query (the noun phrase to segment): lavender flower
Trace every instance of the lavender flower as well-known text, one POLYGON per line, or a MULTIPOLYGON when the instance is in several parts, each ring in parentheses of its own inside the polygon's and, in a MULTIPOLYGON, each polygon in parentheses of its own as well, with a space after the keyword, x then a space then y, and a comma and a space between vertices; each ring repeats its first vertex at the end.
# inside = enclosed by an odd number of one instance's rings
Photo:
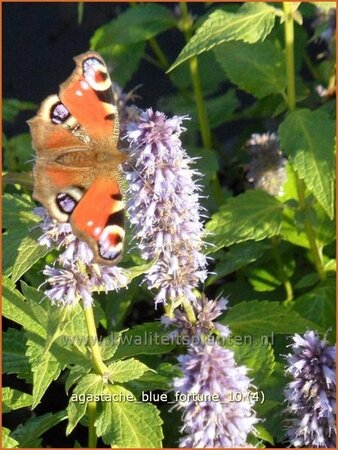
POLYGON ((130 221, 134 226, 143 259, 156 261, 146 276, 149 288, 160 289, 155 299, 155 304, 173 302, 179 304, 183 296, 193 303, 196 299, 193 289, 206 278, 206 258, 201 252, 203 245, 202 236, 203 228, 200 221, 199 188, 192 179, 199 173, 190 168, 193 162, 187 155, 182 146, 179 136, 184 129, 181 125, 184 118, 176 116, 168 120, 164 114, 149 109, 142 113, 138 123, 131 124, 128 129, 127 136, 132 149, 131 154, 132 162, 136 170, 126 169, 126 176, 130 183, 129 194, 130 199, 129 204, 130 221))
POLYGON ((172 326, 176 328, 170 333, 170 337, 185 336, 192 338, 194 343, 198 342, 193 338, 197 337, 201 342, 201 338, 208 337, 213 330, 217 330, 218 334, 222 336, 222 338, 226 338, 230 335, 230 331, 228 327, 214 321, 217 317, 221 315, 223 311, 227 309, 227 299, 221 298, 214 300, 210 300, 204 295, 197 299, 193 306, 193 307, 197 320, 193 325, 187 316, 186 312, 178 308, 175 309, 173 319, 162 315, 161 322, 167 327, 172 326))
POLYGON ((336 448, 336 405, 335 398, 336 376, 335 371, 336 361, 335 346, 329 346, 325 339, 321 340, 313 331, 308 331, 302 336, 296 334, 293 338, 292 353, 287 355, 287 373, 292 375, 293 379, 288 385, 285 391, 289 411, 294 417, 291 421, 291 427, 286 431, 290 442, 293 447, 321 447, 336 448))
POLYGON ((174 387, 177 392, 176 395, 187 394, 187 399, 184 398, 178 402, 178 408, 183 410, 183 425, 180 431, 186 435, 180 439, 179 445, 183 448, 219 448, 242 447, 248 446, 247 441, 248 434, 254 431, 254 425, 258 421, 252 408, 253 404, 250 394, 250 381, 247 375, 247 369, 243 366, 236 366, 233 352, 216 344, 210 345, 202 345, 196 346, 191 346, 187 354, 178 358, 183 377, 174 379, 174 387), (241 401, 235 401, 230 397, 234 394, 241 397, 241 401), (208 400, 211 395, 218 396, 219 401, 208 400))
POLYGON ((250 183, 252 183, 254 188, 264 190, 272 195, 282 195, 282 191, 283 185, 286 180, 286 176, 285 167, 286 159, 283 155, 278 143, 276 133, 265 133, 263 134, 253 134, 247 144, 248 150, 251 156, 247 178, 250 183))
POLYGON ((120 267, 107 267, 92 263, 93 253, 86 243, 82 241, 73 235, 70 225, 66 223, 61 224, 52 219, 47 213, 44 208, 39 207, 35 209, 35 213, 43 219, 39 224, 44 233, 38 240, 41 245, 45 245, 49 248, 66 248, 55 261, 60 264, 62 268, 46 266, 43 272, 47 277, 46 283, 51 287, 45 290, 46 296, 51 300, 52 304, 63 305, 72 305, 82 298, 86 308, 93 303, 92 292, 103 290, 107 292, 111 290, 117 290, 127 285, 128 279, 120 267))

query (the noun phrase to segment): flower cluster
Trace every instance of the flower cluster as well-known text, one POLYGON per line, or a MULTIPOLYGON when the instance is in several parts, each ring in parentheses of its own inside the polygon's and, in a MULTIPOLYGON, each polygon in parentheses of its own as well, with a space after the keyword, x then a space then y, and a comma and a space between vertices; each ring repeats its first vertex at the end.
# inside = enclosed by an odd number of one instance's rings
POLYGON ((86 308, 93 303, 92 295, 93 291, 104 290, 107 292, 111 290, 117 290, 127 285, 128 281, 121 268, 117 267, 107 267, 92 263, 93 253, 86 243, 77 238, 72 232, 71 226, 67 223, 58 223, 49 216, 43 207, 35 208, 35 213, 41 217, 40 227, 44 231, 39 240, 40 245, 45 245, 49 248, 66 248, 58 257, 56 262, 60 264, 62 268, 46 266, 43 272, 47 277, 46 281, 50 287, 44 291, 47 297, 51 300, 52 304, 65 305, 70 305, 75 303, 82 297, 86 308))
POLYGON ((200 221, 199 189, 192 177, 199 175, 197 171, 190 168, 193 162, 188 156, 183 148, 179 137, 183 130, 182 125, 183 117, 166 118, 164 114, 148 109, 140 115, 139 121, 128 126, 127 136, 131 149, 131 163, 134 167, 126 167, 126 176, 129 181, 129 207, 130 221, 135 226, 136 234, 143 259, 156 261, 146 276, 148 287, 158 289, 154 304, 172 302, 178 305, 183 297, 192 302, 196 300, 193 289, 206 278, 206 258, 201 251, 203 244, 202 237, 203 227, 200 221))
POLYGON ((275 133, 265 133, 263 134, 253 134, 247 143, 247 147, 251 158, 247 175, 248 181, 252 184, 255 189, 262 189, 272 195, 281 195, 283 186, 286 179, 286 174, 285 169, 286 159, 283 155, 278 143, 277 137, 275 133))
POLYGON ((336 371, 335 373, 336 361, 335 346, 329 346, 325 339, 321 340, 313 331, 307 331, 304 336, 297 335, 293 336, 292 353, 287 355, 287 373, 293 376, 293 380, 288 385, 285 391, 285 395, 288 403, 288 412, 294 416, 287 431, 288 438, 293 447, 321 447, 336 448, 336 414, 335 407, 336 371))
POLYGON ((161 321, 166 327, 174 327, 174 330, 170 334, 171 337, 184 336, 192 338, 195 337, 199 338, 203 335, 205 338, 213 331, 214 331, 223 338, 227 338, 230 334, 230 331, 228 327, 213 321, 218 317, 227 309, 227 299, 221 298, 214 300, 209 300, 204 294, 201 297, 197 299, 193 306, 197 321, 193 324, 188 317, 186 311, 176 308, 174 312, 174 317, 170 318, 166 316, 162 316, 161 321))
POLYGON ((254 425, 257 421, 256 415, 252 409, 253 403, 250 393, 250 380, 247 376, 247 368, 243 366, 237 366, 232 351, 223 348, 216 343, 212 345, 205 344, 190 347, 187 355, 180 356, 178 359, 183 376, 174 379, 174 389, 181 394, 186 394, 186 398, 178 402, 178 408, 183 410, 183 425, 180 431, 186 435, 180 439, 179 445, 183 448, 219 448, 248 447, 247 440, 248 434, 254 430, 254 425), (232 397, 234 393, 241 398, 234 401, 232 397))

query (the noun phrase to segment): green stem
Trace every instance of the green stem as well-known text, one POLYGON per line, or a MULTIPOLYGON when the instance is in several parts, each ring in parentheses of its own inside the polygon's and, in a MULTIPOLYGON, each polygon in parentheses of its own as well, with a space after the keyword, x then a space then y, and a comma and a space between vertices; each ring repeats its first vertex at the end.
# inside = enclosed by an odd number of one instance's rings
POLYGON ((168 69, 169 65, 169 63, 167 59, 165 54, 164 54, 157 41, 155 38, 150 38, 148 41, 153 51, 157 58, 159 64, 161 68, 165 71, 168 69))
MULTIPOLYGON (((293 9, 292 2, 283 2, 285 17, 284 27, 285 39, 286 69, 288 87, 287 90, 287 101, 289 109, 292 111, 296 108, 295 81, 294 50, 294 36, 293 13, 293 9)), ((321 280, 326 279, 326 274, 323 261, 322 250, 317 241, 315 232, 310 221, 307 216, 307 205, 305 195, 305 186, 303 181, 299 177, 297 173, 295 173, 296 184, 300 210, 304 213, 304 228, 310 247, 316 269, 321 280)))
POLYGON ((272 249, 274 258, 276 262, 279 279, 282 283, 284 287, 286 293, 286 297, 285 301, 288 302, 292 300, 293 298, 293 290, 291 282, 290 282, 286 273, 282 259, 279 250, 279 242, 278 238, 272 238, 272 249))
POLYGON ((97 436, 95 427, 96 413, 96 402, 89 402, 87 406, 88 420, 88 448, 96 448, 97 446, 97 436))
POLYGON ((287 83, 287 94, 288 106, 291 111, 295 109, 296 105, 295 80, 294 50, 294 34, 293 13, 293 9, 292 2, 283 2, 283 6, 285 15, 284 27, 285 43, 286 67, 287 83))
POLYGON ((104 375, 109 370, 103 362, 97 336, 96 327, 94 318, 93 307, 89 306, 84 309, 88 333, 88 343, 91 350, 91 356, 92 360, 93 368, 96 374, 100 375, 104 375))
POLYGON ((322 249, 317 242, 315 232, 310 221, 307 217, 307 207, 305 195, 305 186, 303 181, 296 175, 296 179, 297 193, 299 202, 299 206, 304 215, 304 229, 307 236, 313 258, 316 269, 319 276, 321 280, 326 280, 326 273, 323 258, 322 249))
MULTIPOLYGON (((193 57, 189 59, 190 72, 192 80, 195 99, 196 103, 199 122, 202 138, 203 144, 205 148, 211 148, 211 132, 207 115, 205 104, 203 97, 201 82, 199 73, 198 62, 197 57, 193 57)), ((188 12, 187 6, 186 2, 180 2, 180 4, 182 15, 183 29, 186 41, 187 43, 191 37, 192 33, 192 22, 188 12)))

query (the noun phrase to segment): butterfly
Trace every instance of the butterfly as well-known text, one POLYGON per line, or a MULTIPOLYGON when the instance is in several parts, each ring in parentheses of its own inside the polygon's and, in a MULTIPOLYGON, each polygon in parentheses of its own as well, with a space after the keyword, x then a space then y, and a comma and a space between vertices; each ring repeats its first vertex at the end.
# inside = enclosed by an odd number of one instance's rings
POLYGON ((36 163, 33 171, 34 179, 33 198, 41 203, 48 211, 51 217, 60 222, 69 222, 75 235, 88 244, 94 255, 93 262, 105 265, 115 265, 122 256, 125 233, 124 226, 124 204, 121 189, 121 177, 120 166, 128 157, 117 148, 119 136, 119 120, 117 108, 113 103, 112 85, 105 62, 97 52, 89 51, 74 58, 76 63, 76 68, 68 79, 60 85, 59 94, 47 97, 42 103, 36 115, 29 122, 33 147, 36 152, 36 163))

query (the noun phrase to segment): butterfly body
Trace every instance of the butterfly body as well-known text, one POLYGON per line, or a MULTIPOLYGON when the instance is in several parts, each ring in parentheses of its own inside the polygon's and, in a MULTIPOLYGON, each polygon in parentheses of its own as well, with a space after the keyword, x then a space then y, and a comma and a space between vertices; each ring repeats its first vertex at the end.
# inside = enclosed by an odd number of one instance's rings
POLYGON ((34 169, 34 188, 33 197, 43 204, 53 218, 60 222, 70 222, 75 235, 88 243, 94 255, 93 261, 105 265, 115 265, 122 255, 124 236, 124 207, 119 180, 121 176, 119 167, 126 159, 126 155, 117 149, 119 126, 117 109, 113 104, 111 82, 103 59, 95 52, 87 52, 75 58, 76 68, 68 80, 61 84, 59 94, 50 96, 43 102, 36 116, 29 121, 33 144, 36 151, 36 163, 34 169))

